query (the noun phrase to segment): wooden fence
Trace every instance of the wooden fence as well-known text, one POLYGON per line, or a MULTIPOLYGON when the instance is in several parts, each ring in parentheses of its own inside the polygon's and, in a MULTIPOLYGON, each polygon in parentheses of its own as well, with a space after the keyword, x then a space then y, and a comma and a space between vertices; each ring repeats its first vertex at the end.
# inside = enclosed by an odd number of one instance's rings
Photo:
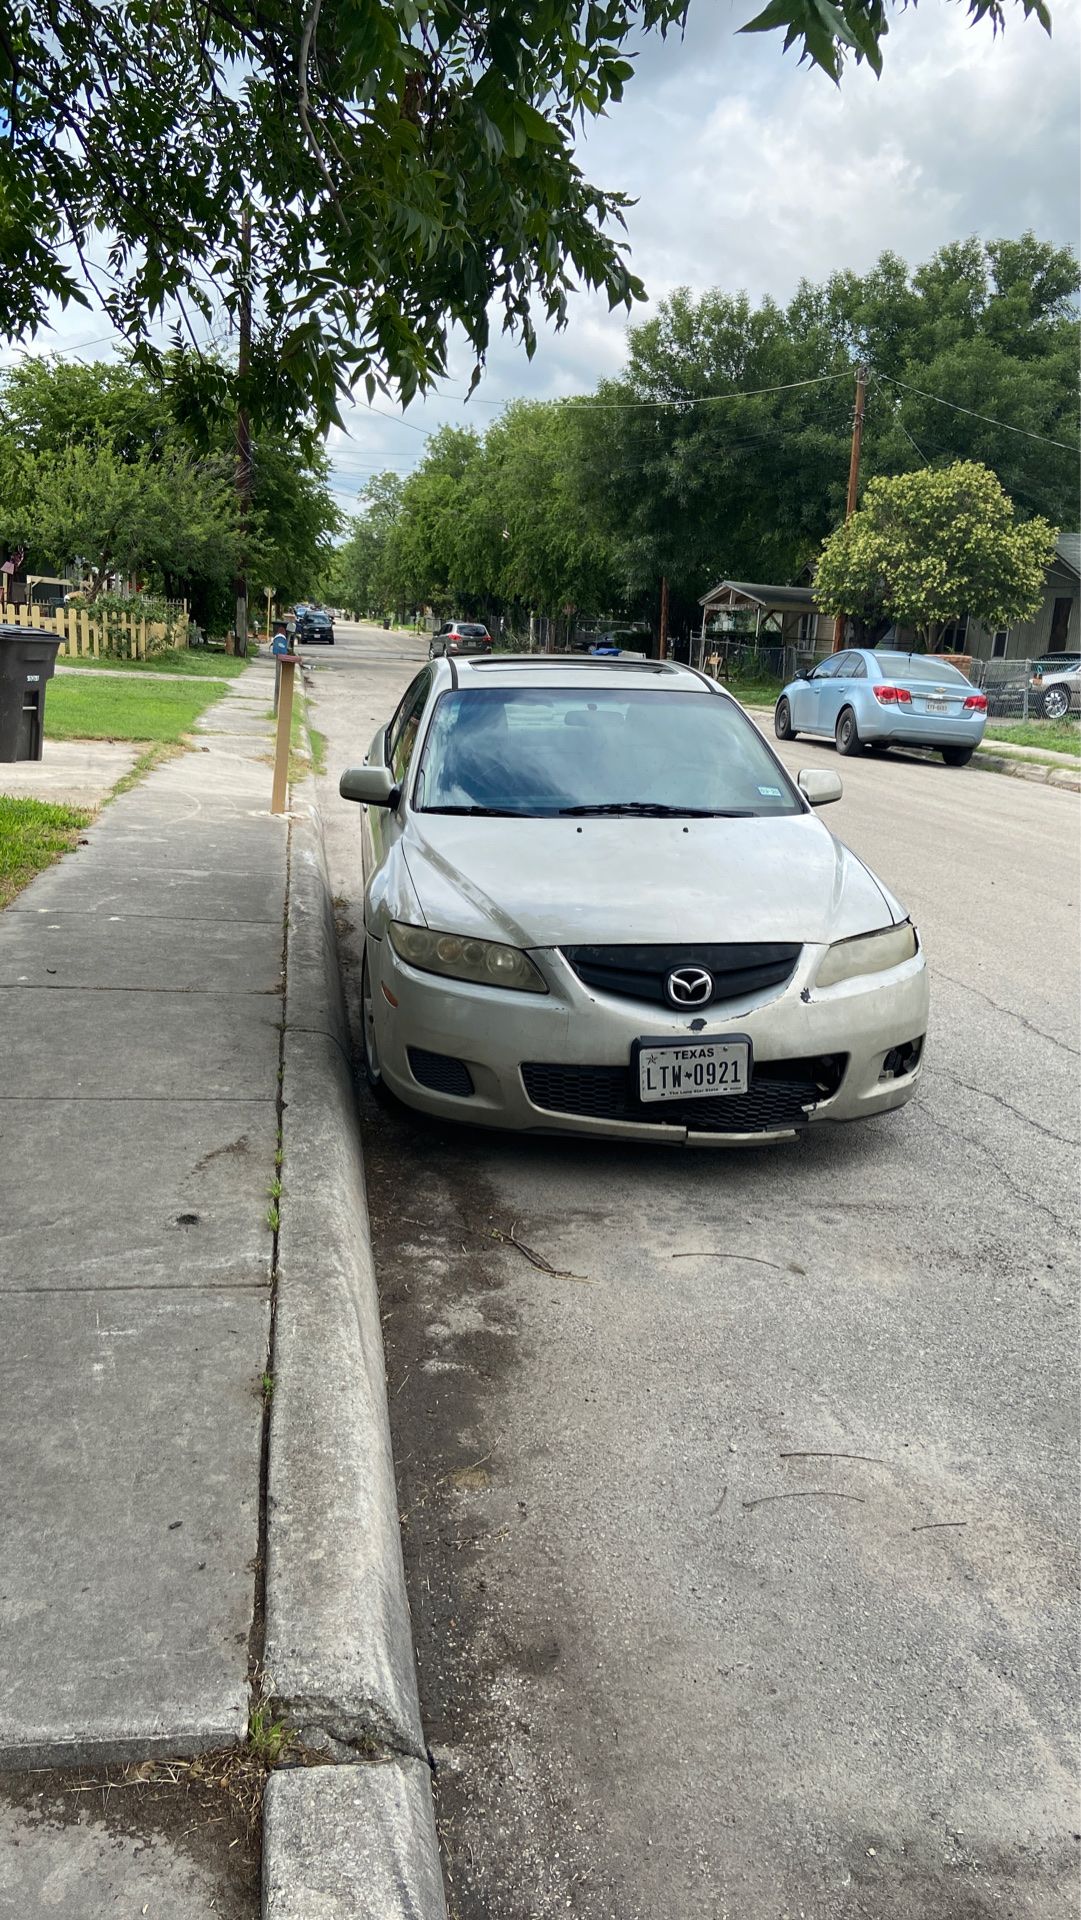
POLYGON ((112 656, 127 659, 144 659, 165 647, 186 648, 188 643, 187 604, 169 603, 170 621, 150 621, 137 613, 97 612, 92 608, 6 605, 0 612, 0 623, 41 629, 60 637, 59 658, 112 656))

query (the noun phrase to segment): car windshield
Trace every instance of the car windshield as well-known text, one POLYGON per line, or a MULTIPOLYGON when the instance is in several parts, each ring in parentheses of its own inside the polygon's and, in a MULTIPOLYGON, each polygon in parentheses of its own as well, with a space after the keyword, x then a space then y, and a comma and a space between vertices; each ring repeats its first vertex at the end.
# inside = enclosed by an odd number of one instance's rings
POLYGON ((890 680, 939 683, 952 681, 967 684, 964 675, 941 660, 927 656, 917 656, 900 653, 876 653, 874 657, 884 676, 890 680))
POLYGON ((751 724, 733 702, 702 691, 674 688, 503 687, 454 690, 440 698, 427 738, 414 789, 414 806, 424 811, 497 813, 536 817, 571 814, 708 815, 740 816, 793 814, 803 810, 798 795, 751 724))

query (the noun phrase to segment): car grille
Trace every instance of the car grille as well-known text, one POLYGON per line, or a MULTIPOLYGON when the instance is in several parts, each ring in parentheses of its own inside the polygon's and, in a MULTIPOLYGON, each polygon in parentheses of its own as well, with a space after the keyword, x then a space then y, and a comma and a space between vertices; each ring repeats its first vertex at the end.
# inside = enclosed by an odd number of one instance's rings
POLYGON ((441 1093, 468 1099, 474 1092, 474 1084, 466 1063, 457 1058, 421 1048, 409 1047, 408 1053, 409 1064, 414 1077, 420 1085, 441 1093))
POLYGON ((522 1063, 521 1074, 527 1095, 534 1105, 554 1113, 653 1126, 669 1126, 706 1133, 735 1134, 771 1131, 803 1126, 809 1110, 836 1091, 843 1077, 848 1056, 833 1056, 765 1063, 754 1068, 751 1086, 745 1095, 644 1105, 638 1100, 630 1068, 549 1063, 522 1063))
POLYGON ((564 956, 584 984, 607 994, 670 1005, 664 986, 671 971, 683 967, 703 968, 713 976, 714 986, 710 998, 698 1004, 705 1006, 781 987, 792 977, 802 949, 798 943, 721 944, 563 947, 564 956))

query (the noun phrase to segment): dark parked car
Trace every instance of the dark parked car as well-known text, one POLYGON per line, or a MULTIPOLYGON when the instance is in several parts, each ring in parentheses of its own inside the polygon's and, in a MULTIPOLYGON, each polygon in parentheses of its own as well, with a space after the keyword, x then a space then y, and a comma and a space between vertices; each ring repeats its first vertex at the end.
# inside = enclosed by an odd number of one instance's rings
POLYGON ((297 644, 334 644, 334 629, 332 617, 324 611, 307 609, 297 617, 295 640, 297 644))
POLYGON ((493 650, 492 638, 486 626, 481 623, 452 620, 443 623, 432 636, 429 647, 429 658, 441 657, 445 655, 487 653, 493 650))

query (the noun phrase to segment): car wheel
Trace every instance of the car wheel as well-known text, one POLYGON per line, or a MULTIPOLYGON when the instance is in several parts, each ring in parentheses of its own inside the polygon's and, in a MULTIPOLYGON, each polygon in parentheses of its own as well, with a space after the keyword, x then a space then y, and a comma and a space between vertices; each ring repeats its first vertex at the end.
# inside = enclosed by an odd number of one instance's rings
POLYGON ((361 1020, 363 1055, 365 1077, 369 1090, 377 1100, 384 1102, 391 1098, 382 1077, 379 1060, 374 1018, 374 1003, 367 952, 366 938, 362 969, 361 992, 361 1020))
POLYGON ((962 767, 968 764, 972 759, 975 749, 971 747, 952 746, 941 749, 943 759, 946 765, 952 767, 962 767))
POLYGON ((1052 686, 1044 696, 1043 707, 1044 716, 1051 720, 1056 721, 1064 719, 1069 712, 1070 704, 1069 690, 1061 686, 1052 686))
POLYGON ((783 697, 777 701, 774 718, 775 734, 779 739, 787 741, 797 738, 795 730, 792 725, 790 704, 787 698, 783 697))
POLYGON ((855 714, 851 708, 845 707, 839 715, 835 731, 835 739, 837 751, 844 756, 855 756, 862 752, 863 745, 858 732, 855 714))

